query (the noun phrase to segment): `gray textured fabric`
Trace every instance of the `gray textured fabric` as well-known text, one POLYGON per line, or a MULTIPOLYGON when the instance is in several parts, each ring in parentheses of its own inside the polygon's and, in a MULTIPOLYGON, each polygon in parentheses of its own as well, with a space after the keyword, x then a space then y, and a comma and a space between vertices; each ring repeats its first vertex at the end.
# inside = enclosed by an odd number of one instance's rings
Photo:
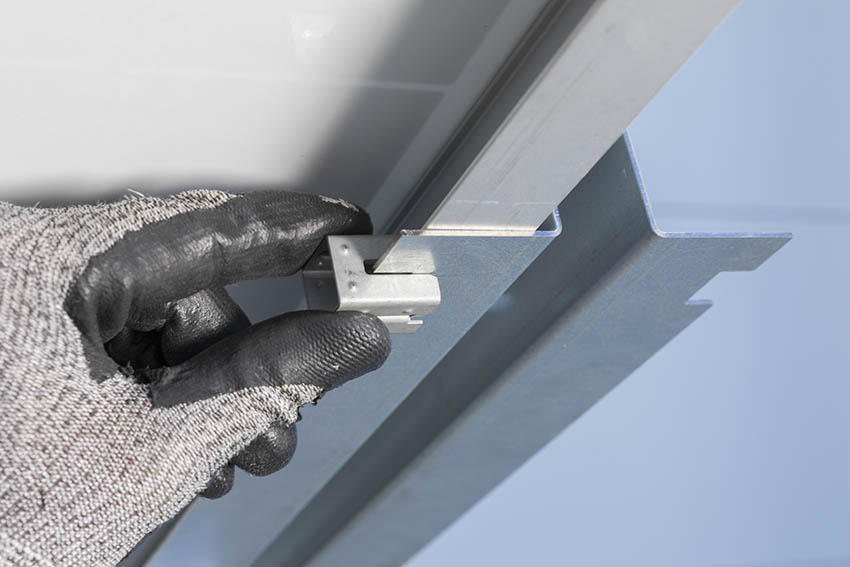
POLYGON ((144 387, 119 373, 99 384, 90 378, 80 333, 63 308, 64 297, 91 257, 105 251, 126 233, 180 213, 219 206, 234 196, 220 192, 192 191, 168 199, 130 198, 115 203, 59 209, 22 208, 0 202, 0 451, 0 565, 109 565, 117 563, 141 537, 184 507, 206 484, 212 474, 277 419, 295 422, 299 406, 314 400, 319 388, 305 385, 254 388, 172 408, 153 408, 144 387))

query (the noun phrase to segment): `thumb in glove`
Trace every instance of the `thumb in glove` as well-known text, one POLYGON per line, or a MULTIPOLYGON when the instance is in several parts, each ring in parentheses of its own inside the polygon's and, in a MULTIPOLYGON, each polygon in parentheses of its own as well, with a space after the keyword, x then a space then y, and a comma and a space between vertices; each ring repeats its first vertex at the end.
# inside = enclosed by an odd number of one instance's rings
POLYGON ((0 204, 0 335, 0 428, 9 433, 0 441, 0 561, 96 565, 115 563, 148 531, 180 510, 204 487, 211 496, 227 491, 233 463, 259 475, 274 471, 292 457, 298 408, 346 381, 381 366, 390 349, 388 330, 377 319, 367 314, 304 312, 284 315, 252 327, 223 290, 223 286, 244 279, 292 274, 300 269, 326 235, 371 231, 367 214, 352 205, 318 197, 288 193, 258 193, 242 196, 203 191, 181 194, 169 199, 129 199, 111 204, 60 209, 26 209, 0 204))

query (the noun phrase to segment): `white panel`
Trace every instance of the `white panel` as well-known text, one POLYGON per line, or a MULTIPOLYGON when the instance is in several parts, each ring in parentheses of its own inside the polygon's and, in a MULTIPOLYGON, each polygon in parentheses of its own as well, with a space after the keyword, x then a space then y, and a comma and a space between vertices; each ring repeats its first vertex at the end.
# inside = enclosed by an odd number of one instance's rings
MULTIPOLYGON (((499 23, 509 0, 428 1, 406 0, 301 0, 212 3, 196 0, 134 4, 87 0, 79 2, 20 3, 0 17, 0 198, 22 201, 85 199, 131 188, 148 193, 200 186, 243 188, 270 186, 341 195, 367 205, 436 108, 449 96, 448 110, 443 109, 399 177, 396 171, 393 193, 403 193, 412 185, 542 4, 542 0, 523 3, 505 25, 499 23), (480 51, 474 70, 465 73, 469 61, 480 51), (485 40, 500 47, 479 49, 485 40)), ((381 202, 393 203, 404 196, 385 195, 381 202)))

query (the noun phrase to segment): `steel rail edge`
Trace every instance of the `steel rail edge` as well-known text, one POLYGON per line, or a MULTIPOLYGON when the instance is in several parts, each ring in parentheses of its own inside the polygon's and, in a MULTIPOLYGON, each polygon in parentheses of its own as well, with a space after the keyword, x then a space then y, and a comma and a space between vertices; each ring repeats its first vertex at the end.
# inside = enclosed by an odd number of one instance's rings
POLYGON ((254 563, 254 567, 310 565, 351 567, 401 564, 504 479, 712 305, 707 301, 694 301, 689 298, 719 272, 755 269, 790 239, 790 234, 663 234, 656 228, 626 139, 621 138, 559 207, 565 214, 563 232, 537 259, 324 487, 254 563))
POLYGON ((485 92, 389 227, 394 230, 414 228, 433 229, 534 231, 626 129, 628 125, 735 5, 738 0, 574 0, 550 2, 485 92))
MULTIPOLYGON (((486 156, 500 136, 506 141, 503 125, 520 115, 514 110, 522 108, 526 127, 542 132, 525 147, 517 147, 516 161, 524 172, 536 168, 536 185, 557 187, 562 196, 569 191, 735 3, 731 0, 698 0, 683 12, 678 0, 553 0, 517 53, 500 73, 456 136, 419 185, 415 197, 397 217, 394 228, 431 227, 427 221, 441 204, 462 202, 464 181, 487 165, 486 156), (548 121, 544 110, 555 111, 577 96, 592 105, 584 112, 569 104, 573 117, 582 117, 580 129, 559 130, 567 117, 562 112, 548 121), (572 72, 581 76, 592 62, 594 80, 582 88, 581 82, 572 82, 571 93, 559 93, 557 85, 569 80, 569 70, 555 63, 568 56, 580 66, 572 72), (585 149, 574 155, 551 139, 551 133, 557 132, 585 149), (539 88, 553 68, 560 81, 539 88), (571 55, 575 50, 600 54, 597 58, 571 55), (565 159, 571 162, 568 175, 561 175, 565 159), (607 115, 593 104, 604 99, 607 115), (615 41, 617 48, 607 51, 605 41, 615 41), (533 111, 536 102, 541 105, 539 117, 533 111), (598 80, 607 74, 609 81, 598 80)), ((204 546, 207 561, 214 565, 247 564, 263 550, 281 529, 287 530, 328 482, 475 322, 491 306, 552 239, 540 236, 494 239, 493 253, 470 258, 479 265, 492 258, 491 272, 472 282, 465 274, 454 274, 456 314, 451 303, 439 307, 412 345, 409 338, 399 338, 387 367, 378 376, 347 385, 343 392, 325 397, 317 411, 307 407, 305 420, 299 424, 299 448, 292 463, 279 474, 259 480, 241 475, 229 497, 217 502, 197 501, 171 532, 172 541, 163 545, 168 529, 149 539, 147 549, 166 551, 176 545, 204 546), (238 541, 220 536, 239 533, 238 541), (375 385, 379 378, 387 385, 382 389, 375 385)), ((172 565, 176 555, 144 555, 126 565, 172 565)), ((517 195, 525 189, 522 184, 516 186, 517 195)))

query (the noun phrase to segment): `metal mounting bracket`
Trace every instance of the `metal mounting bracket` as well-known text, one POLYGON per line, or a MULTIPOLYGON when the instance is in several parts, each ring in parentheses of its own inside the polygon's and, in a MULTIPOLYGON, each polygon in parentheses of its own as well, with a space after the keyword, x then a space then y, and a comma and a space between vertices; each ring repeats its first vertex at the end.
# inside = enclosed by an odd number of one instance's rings
POLYGON ((441 297, 437 277, 428 273, 374 273, 373 269, 376 261, 384 254, 397 238, 391 235, 358 235, 354 236, 329 236, 324 244, 305 266, 302 272, 308 308, 335 311, 359 311, 376 315, 384 322, 392 333, 412 333, 417 331, 422 324, 422 319, 413 319, 431 313, 440 303, 441 297))

